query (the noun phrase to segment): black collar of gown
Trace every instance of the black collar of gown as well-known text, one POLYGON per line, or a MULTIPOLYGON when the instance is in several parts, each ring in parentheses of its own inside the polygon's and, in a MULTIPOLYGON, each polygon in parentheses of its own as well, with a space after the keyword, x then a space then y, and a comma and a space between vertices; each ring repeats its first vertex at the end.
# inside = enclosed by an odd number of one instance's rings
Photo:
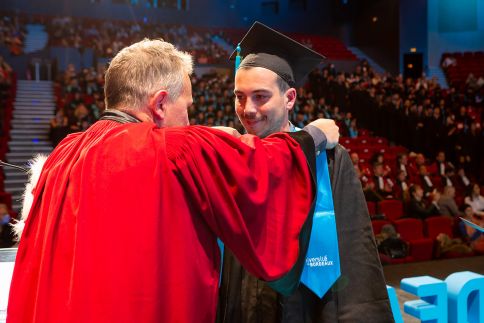
POLYGON ((106 109, 101 115, 100 119, 98 120, 109 120, 118 122, 122 124, 131 123, 138 123, 142 122, 142 121, 135 117, 125 112, 119 110, 111 109, 106 109))

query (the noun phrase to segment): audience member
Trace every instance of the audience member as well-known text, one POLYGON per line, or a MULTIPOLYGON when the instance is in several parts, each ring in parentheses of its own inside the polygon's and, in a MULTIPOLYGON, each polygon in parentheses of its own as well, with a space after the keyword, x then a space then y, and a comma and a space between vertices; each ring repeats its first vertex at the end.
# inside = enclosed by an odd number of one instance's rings
POLYGON ((393 193, 396 198, 404 201, 408 201, 409 197, 409 183, 407 182, 406 173, 404 170, 399 170, 397 174, 396 183, 393 187, 393 193))
POLYGON ((13 230, 11 225, 12 221, 12 218, 10 214, 6 204, 0 202, 0 248, 9 248, 15 244, 13 230))
POLYGON ((449 216, 454 218, 457 217, 462 216, 463 214, 459 209, 456 203, 455 198, 455 188, 452 186, 445 186, 443 192, 443 193, 438 201, 438 205, 440 212, 441 215, 449 216))
POLYGON ((431 203, 427 206, 423 199, 424 192, 421 186, 417 185, 412 185, 409 190, 410 196, 410 200, 407 205, 407 216, 416 218, 423 219, 436 215, 440 215, 440 211, 438 206, 438 202, 440 198, 440 194, 436 191, 431 195, 431 203))
POLYGON ((435 190, 435 187, 430 177, 430 175, 428 171, 426 166, 422 164, 422 165, 419 166, 419 175, 421 187, 423 188, 426 197, 430 195, 431 192, 435 190))
POLYGON ((383 166, 383 164, 379 162, 376 162, 373 167, 373 173, 374 175, 373 180, 375 184, 375 190, 377 194, 385 198, 393 196, 392 195, 393 187, 394 185, 392 181, 387 177, 386 178, 385 172, 383 166))
POLYGON ((472 207, 473 212, 477 215, 482 216, 484 216, 484 198, 481 194, 479 185, 476 183, 474 183, 470 185, 470 187, 469 192, 465 198, 464 203, 472 207))
MULTIPOLYGON (((484 233, 476 229, 469 225, 465 224, 462 220, 459 224, 459 227, 462 235, 469 243, 471 247, 476 253, 480 254, 484 254, 484 233)), ((484 228, 484 221, 482 217, 477 215, 473 212, 473 208, 469 205, 465 204, 463 208, 464 216, 465 219, 474 223, 484 228)))

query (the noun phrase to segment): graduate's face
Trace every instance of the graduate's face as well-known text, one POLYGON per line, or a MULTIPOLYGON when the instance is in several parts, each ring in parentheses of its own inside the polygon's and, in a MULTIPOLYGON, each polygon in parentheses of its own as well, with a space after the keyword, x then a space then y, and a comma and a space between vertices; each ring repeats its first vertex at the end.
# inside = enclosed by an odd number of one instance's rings
POLYGON ((192 105, 193 101, 192 96, 192 89, 190 79, 188 75, 185 75, 185 77, 182 91, 179 97, 175 101, 165 103, 166 105, 165 110, 165 114, 162 126, 165 127, 184 126, 189 125, 188 112, 188 108, 192 105))
POLYGON ((260 137, 265 137, 275 132, 284 131, 289 131, 288 113, 294 105, 296 98, 296 92, 294 88, 291 88, 282 94, 277 83, 277 74, 267 69, 258 67, 247 69, 239 69, 236 74, 235 81, 235 107, 236 113, 247 132, 260 137))

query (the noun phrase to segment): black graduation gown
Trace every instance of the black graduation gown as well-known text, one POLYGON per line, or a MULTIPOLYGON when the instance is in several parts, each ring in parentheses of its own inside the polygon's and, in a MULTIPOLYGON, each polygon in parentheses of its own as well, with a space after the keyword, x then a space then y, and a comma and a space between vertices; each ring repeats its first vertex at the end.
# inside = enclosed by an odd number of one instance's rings
MULTIPOLYGON (((246 272, 230 252, 225 252, 221 287, 219 293, 219 302, 217 322, 243 323, 252 322, 262 323, 288 322, 292 323, 305 322, 375 322, 394 322, 390 306, 382 269, 361 184, 357 177, 348 153, 342 146, 337 146, 334 150, 328 152, 329 166, 336 218, 342 276, 330 291, 321 300, 302 284, 292 296, 286 297, 276 293, 264 282, 258 280, 246 272)), ((295 267, 302 266, 304 261, 298 261, 295 267)))

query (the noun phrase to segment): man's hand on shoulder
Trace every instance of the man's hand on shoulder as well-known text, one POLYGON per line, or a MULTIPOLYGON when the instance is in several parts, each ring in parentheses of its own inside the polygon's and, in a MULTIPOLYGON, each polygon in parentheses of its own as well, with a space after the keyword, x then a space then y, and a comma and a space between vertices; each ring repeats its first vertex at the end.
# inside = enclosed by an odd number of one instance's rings
POLYGON ((339 128, 334 121, 335 120, 327 119, 317 119, 309 124, 309 125, 317 127, 319 129, 325 134, 327 142, 326 145, 326 149, 331 149, 335 147, 338 143, 339 139, 339 128))

